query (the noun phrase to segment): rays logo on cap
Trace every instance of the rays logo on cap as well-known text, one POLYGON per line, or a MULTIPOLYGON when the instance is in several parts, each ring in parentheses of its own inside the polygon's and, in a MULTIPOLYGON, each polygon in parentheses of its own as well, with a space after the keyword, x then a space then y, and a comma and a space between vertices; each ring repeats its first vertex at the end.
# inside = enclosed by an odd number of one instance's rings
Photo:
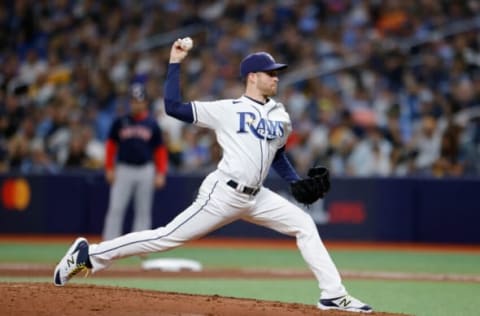
POLYGON ((243 59, 240 65, 240 74, 242 78, 245 78, 248 74, 252 72, 267 71, 281 70, 286 68, 289 66, 286 64, 276 63, 276 62, 272 55, 266 52, 256 52, 258 53, 253 53, 249 55, 243 59))

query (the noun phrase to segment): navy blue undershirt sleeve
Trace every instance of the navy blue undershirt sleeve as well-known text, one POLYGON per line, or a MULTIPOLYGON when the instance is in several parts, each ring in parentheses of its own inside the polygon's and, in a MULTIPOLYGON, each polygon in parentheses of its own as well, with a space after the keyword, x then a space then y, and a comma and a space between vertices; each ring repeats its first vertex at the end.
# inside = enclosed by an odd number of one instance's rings
POLYGON ((276 153, 273 161, 272 166, 277 173, 285 180, 290 183, 296 181, 301 179, 291 164, 286 155, 285 151, 285 147, 281 147, 276 153))
POLYGON ((170 63, 168 67, 167 75, 166 80, 164 86, 164 96, 165 110, 167 114, 178 119, 191 124, 194 120, 192 105, 190 102, 186 103, 182 103, 181 95, 180 90, 180 63, 170 63))

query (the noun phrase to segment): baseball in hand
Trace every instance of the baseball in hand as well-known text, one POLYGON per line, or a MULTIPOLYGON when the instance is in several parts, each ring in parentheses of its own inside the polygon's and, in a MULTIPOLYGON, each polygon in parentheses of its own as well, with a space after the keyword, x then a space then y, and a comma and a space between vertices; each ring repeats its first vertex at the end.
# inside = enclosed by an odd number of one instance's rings
POLYGON ((193 46, 193 41, 190 37, 186 37, 181 40, 181 48, 184 50, 190 50, 193 46))

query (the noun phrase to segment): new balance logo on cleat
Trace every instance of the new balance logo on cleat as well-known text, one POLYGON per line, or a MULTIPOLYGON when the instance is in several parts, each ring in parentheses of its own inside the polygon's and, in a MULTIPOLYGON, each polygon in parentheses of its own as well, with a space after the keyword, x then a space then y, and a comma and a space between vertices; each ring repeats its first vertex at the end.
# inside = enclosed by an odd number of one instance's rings
POLYGON ((339 302, 339 306, 348 307, 350 305, 351 301, 352 300, 347 300, 347 297, 346 297, 339 302))
POLYGON ((359 312, 368 313, 372 312, 372 308, 368 305, 353 297, 349 295, 339 297, 330 299, 320 299, 317 305, 318 309, 327 310, 331 309, 348 311, 353 312, 359 312))
POLYGON ((70 279, 81 271, 90 269, 91 265, 89 261, 89 256, 88 249, 89 245, 86 239, 81 237, 76 239, 67 252, 56 267, 54 273, 54 284, 57 286, 62 286, 66 284, 70 279))

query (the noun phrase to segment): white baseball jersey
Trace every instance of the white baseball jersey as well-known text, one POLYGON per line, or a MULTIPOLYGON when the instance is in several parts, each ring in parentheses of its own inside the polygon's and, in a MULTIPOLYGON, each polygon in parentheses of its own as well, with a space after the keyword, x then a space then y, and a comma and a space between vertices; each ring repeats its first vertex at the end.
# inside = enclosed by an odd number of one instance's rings
POLYGON ((197 196, 193 203, 165 226, 152 230, 131 233, 108 241, 90 245, 89 252, 93 272, 105 269, 116 259, 129 256, 162 251, 177 247, 190 240, 199 238, 218 228, 240 219, 272 229, 283 234, 295 237, 301 254, 316 277, 321 291, 321 297, 326 298, 340 297, 347 293, 336 268, 320 238, 315 224, 309 214, 276 193, 262 186, 277 151, 284 146, 291 129, 290 119, 282 104, 277 103, 272 99, 263 105, 243 96, 238 99, 221 100, 210 102, 191 102, 188 106, 192 106, 193 124, 214 129, 218 142, 223 150, 223 157, 216 170, 209 174, 202 183, 197 196), (231 186, 232 180, 237 185, 231 186), (247 187, 254 190, 243 190, 247 187))
POLYGON ((235 100, 228 99, 210 102, 192 102, 194 118, 194 124, 213 129, 216 134, 217 140, 223 150, 223 157, 218 166, 219 170, 233 179, 249 187, 260 187, 268 174, 270 166, 278 149, 284 146, 291 131, 291 121, 283 105, 271 99, 264 105, 243 96, 235 100))

